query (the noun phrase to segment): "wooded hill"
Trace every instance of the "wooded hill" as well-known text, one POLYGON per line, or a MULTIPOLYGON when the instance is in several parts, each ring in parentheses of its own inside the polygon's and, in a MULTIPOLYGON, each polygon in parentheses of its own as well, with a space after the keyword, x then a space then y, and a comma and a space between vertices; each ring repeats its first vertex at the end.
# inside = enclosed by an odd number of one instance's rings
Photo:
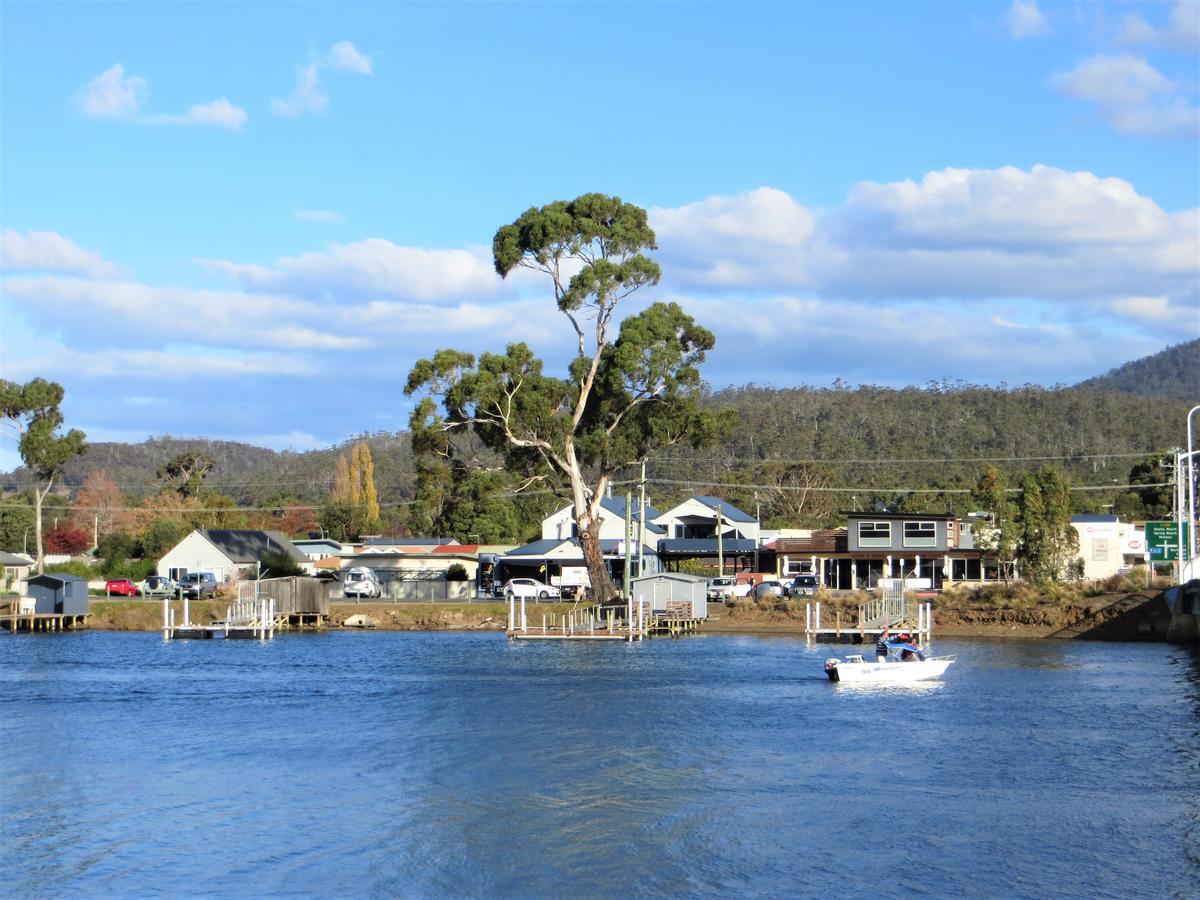
POLYGON ((1154 355, 1136 360, 1111 370, 1107 374, 1081 382, 1078 387, 1091 390, 1116 391, 1144 396, 1172 398, 1189 401, 1193 404, 1200 403, 1200 338, 1169 347, 1154 355))
MULTIPOLYGON (((647 466, 649 500, 661 508, 694 493, 717 493, 752 511, 756 502, 764 503, 764 520, 782 524, 822 524, 838 520, 837 511, 881 502, 911 508, 964 510, 971 503, 967 495, 908 493, 912 490, 970 487, 990 458, 1016 483, 1021 474, 1048 462, 1061 468, 1074 485, 1124 484, 1139 458, 1184 444, 1185 416, 1197 393, 1182 396, 1200 368, 1194 364, 1200 342, 1193 340, 1072 388, 993 388, 950 382, 898 389, 877 387, 779 388, 752 385, 721 390, 706 398, 711 406, 736 410, 737 428, 723 444, 695 452, 679 449, 652 458, 647 466), (814 492, 802 510, 793 500, 805 487, 846 488, 845 492, 814 492), (1118 384, 1149 392, 1149 396, 1111 388, 1118 384)), ((292 502, 320 503, 327 499, 337 456, 356 440, 365 440, 371 449, 380 503, 392 507, 414 497, 416 476, 409 434, 376 432, 321 451, 282 453, 236 442, 158 437, 139 444, 96 443, 67 469, 66 488, 76 489, 91 470, 104 469, 131 498, 153 494, 162 487, 155 469, 182 451, 200 451, 216 462, 204 488, 232 497, 241 506, 267 506, 292 502)), ((1114 500, 1114 493, 1075 494, 1079 509, 1102 509, 1114 500)), ((0 480, 7 492, 27 486, 22 469, 0 480)), ((637 479, 639 472, 630 470, 622 481, 637 479)))

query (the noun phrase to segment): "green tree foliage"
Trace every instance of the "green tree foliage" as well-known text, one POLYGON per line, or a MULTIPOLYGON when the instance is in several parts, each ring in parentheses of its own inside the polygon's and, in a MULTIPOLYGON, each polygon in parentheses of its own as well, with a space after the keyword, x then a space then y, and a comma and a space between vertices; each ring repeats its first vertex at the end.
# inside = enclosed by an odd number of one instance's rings
POLYGON ((986 556, 996 559, 1001 576, 1006 583, 1012 579, 1021 533, 1018 507, 1012 498, 1004 474, 994 464, 985 467, 972 491, 971 498, 976 508, 989 514, 989 525, 977 528, 974 545, 986 556))
POLYGON ((1052 466, 1044 466, 1037 474, 1026 475, 1022 482, 1019 509, 1021 528, 1018 555, 1023 576, 1030 580, 1057 580, 1075 573, 1078 548, 1078 536, 1071 524, 1071 501, 1069 487, 1061 472, 1052 466))
POLYGON ((15 553, 24 553, 28 552, 29 540, 36 528, 34 504, 31 490, 19 494, 4 498, 0 508, 0 549, 15 553))
POLYGON ((60 408, 64 391, 59 384, 36 378, 22 386, 12 382, 0 380, 0 419, 8 419, 23 427, 18 449, 24 464, 35 479, 35 519, 37 567, 39 574, 44 572, 43 532, 42 515, 44 501, 69 460, 84 453, 86 449, 84 432, 74 429, 61 436, 57 433, 64 420, 60 408))
POLYGON ((446 349, 416 363, 409 375, 405 393, 426 393, 410 418, 415 451, 451 457, 457 451, 452 436, 467 433, 503 459, 506 471, 523 479, 518 489, 540 482, 569 489, 578 532, 594 593, 603 600, 614 592, 599 546, 599 504, 615 472, 655 450, 684 442, 697 446, 717 438, 722 420, 701 407, 699 366, 715 342, 712 334, 695 323, 678 305, 658 303, 622 321, 615 341, 612 332, 618 307, 630 294, 659 281, 659 267, 643 253, 657 246, 644 209, 601 194, 585 194, 573 200, 531 209, 497 231, 492 245, 496 271, 504 278, 520 267, 537 271, 549 278, 557 306, 574 331, 575 354, 565 378, 549 377, 525 344, 510 344, 503 354, 486 353, 479 357, 446 349))
POLYGON ((282 577, 301 576, 305 574, 301 566, 284 551, 267 551, 260 559, 260 570, 261 577, 282 577))
POLYGON ((191 451, 178 454, 159 467, 156 472, 157 476, 184 497, 196 497, 201 493, 204 480, 215 466, 214 460, 207 453, 191 451))
POLYGON ((131 535, 118 531, 113 531, 103 538, 97 548, 96 555, 104 560, 100 570, 105 574, 109 575, 123 567, 128 559, 134 554, 137 546, 136 539, 131 535))
POLYGON ((144 531, 141 538, 141 552, 143 557, 157 559, 176 545, 185 535, 185 528, 179 521, 166 517, 157 517, 144 531))
POLYGON ((463 582, 468 580, 468 575, 465 567, 460 563, 453 563, 447 568, 446 575, 446 581, 452 581, 463 582))

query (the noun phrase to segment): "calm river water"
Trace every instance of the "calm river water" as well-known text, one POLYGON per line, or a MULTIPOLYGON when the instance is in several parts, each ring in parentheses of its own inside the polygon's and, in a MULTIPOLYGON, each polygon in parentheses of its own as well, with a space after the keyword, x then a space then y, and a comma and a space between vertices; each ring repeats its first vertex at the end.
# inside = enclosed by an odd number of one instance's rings
POLYGON ((1180 646, 1070 642, 938 642, 936 651, 961 654, 943 684, 885 690, 828 684, 820 668, 831 647, 807 648, 802 639, 716 636, 608 645, 511 644, 495 633, 386 633, 285 636, 270 642, 173 642, 148 634, 87 632, 74 635, 0 637, 0 890, 6 896, 286 895, 359 896, 869 895, 1084 897, 1200 896, 1200 654, 1180 646))

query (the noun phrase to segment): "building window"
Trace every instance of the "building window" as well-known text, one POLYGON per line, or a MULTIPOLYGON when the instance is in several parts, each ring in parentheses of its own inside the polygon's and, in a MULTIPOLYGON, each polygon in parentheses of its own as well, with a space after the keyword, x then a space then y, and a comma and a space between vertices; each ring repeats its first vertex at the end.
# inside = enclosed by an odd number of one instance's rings
POLYGON ((936 523, 931 521, 927 522, 916 521, 918 522, 904 522, 903 546, 908 547, 936 547, 937 537, 936 523))
POLYGON ((891 524, 887 522, 864 522, 858 524, 858 543, 860 547, 891 547, 891 524))

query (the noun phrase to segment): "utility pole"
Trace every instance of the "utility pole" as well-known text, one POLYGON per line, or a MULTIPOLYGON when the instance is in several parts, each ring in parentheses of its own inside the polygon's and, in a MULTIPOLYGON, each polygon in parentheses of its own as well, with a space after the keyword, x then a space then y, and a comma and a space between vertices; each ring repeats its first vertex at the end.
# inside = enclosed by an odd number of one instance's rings
POLYGON ((623 579, 624 597, 628 600, 631 596, 631 566, 632 550, 631 546, 632 528, 631 508, 632 498, 631 492, 627 492, 625 500, 625 525, 624 570, 623 579))
POLYGON ((645 540, 645 515, 646 499, 645 495, 646 479, 646 461, 643 457, 641 465, 640 496, 639 503, 639 533, 637 559, 637 571, 640 578, 643 574, 643 551, 645 540))
POLYGON ((721 510, 719 504, 713 506, 716 514, 719 572, 719 576, 724 577, 723 535, 721 510))
POLYGON ((760 571, 759 550, 761 539, 761 511, 760 504, 757 492, 755 492, 756 522, 756 527, 758 532, 755 539, 754 560, 754 568, 755 572, 760 571))

